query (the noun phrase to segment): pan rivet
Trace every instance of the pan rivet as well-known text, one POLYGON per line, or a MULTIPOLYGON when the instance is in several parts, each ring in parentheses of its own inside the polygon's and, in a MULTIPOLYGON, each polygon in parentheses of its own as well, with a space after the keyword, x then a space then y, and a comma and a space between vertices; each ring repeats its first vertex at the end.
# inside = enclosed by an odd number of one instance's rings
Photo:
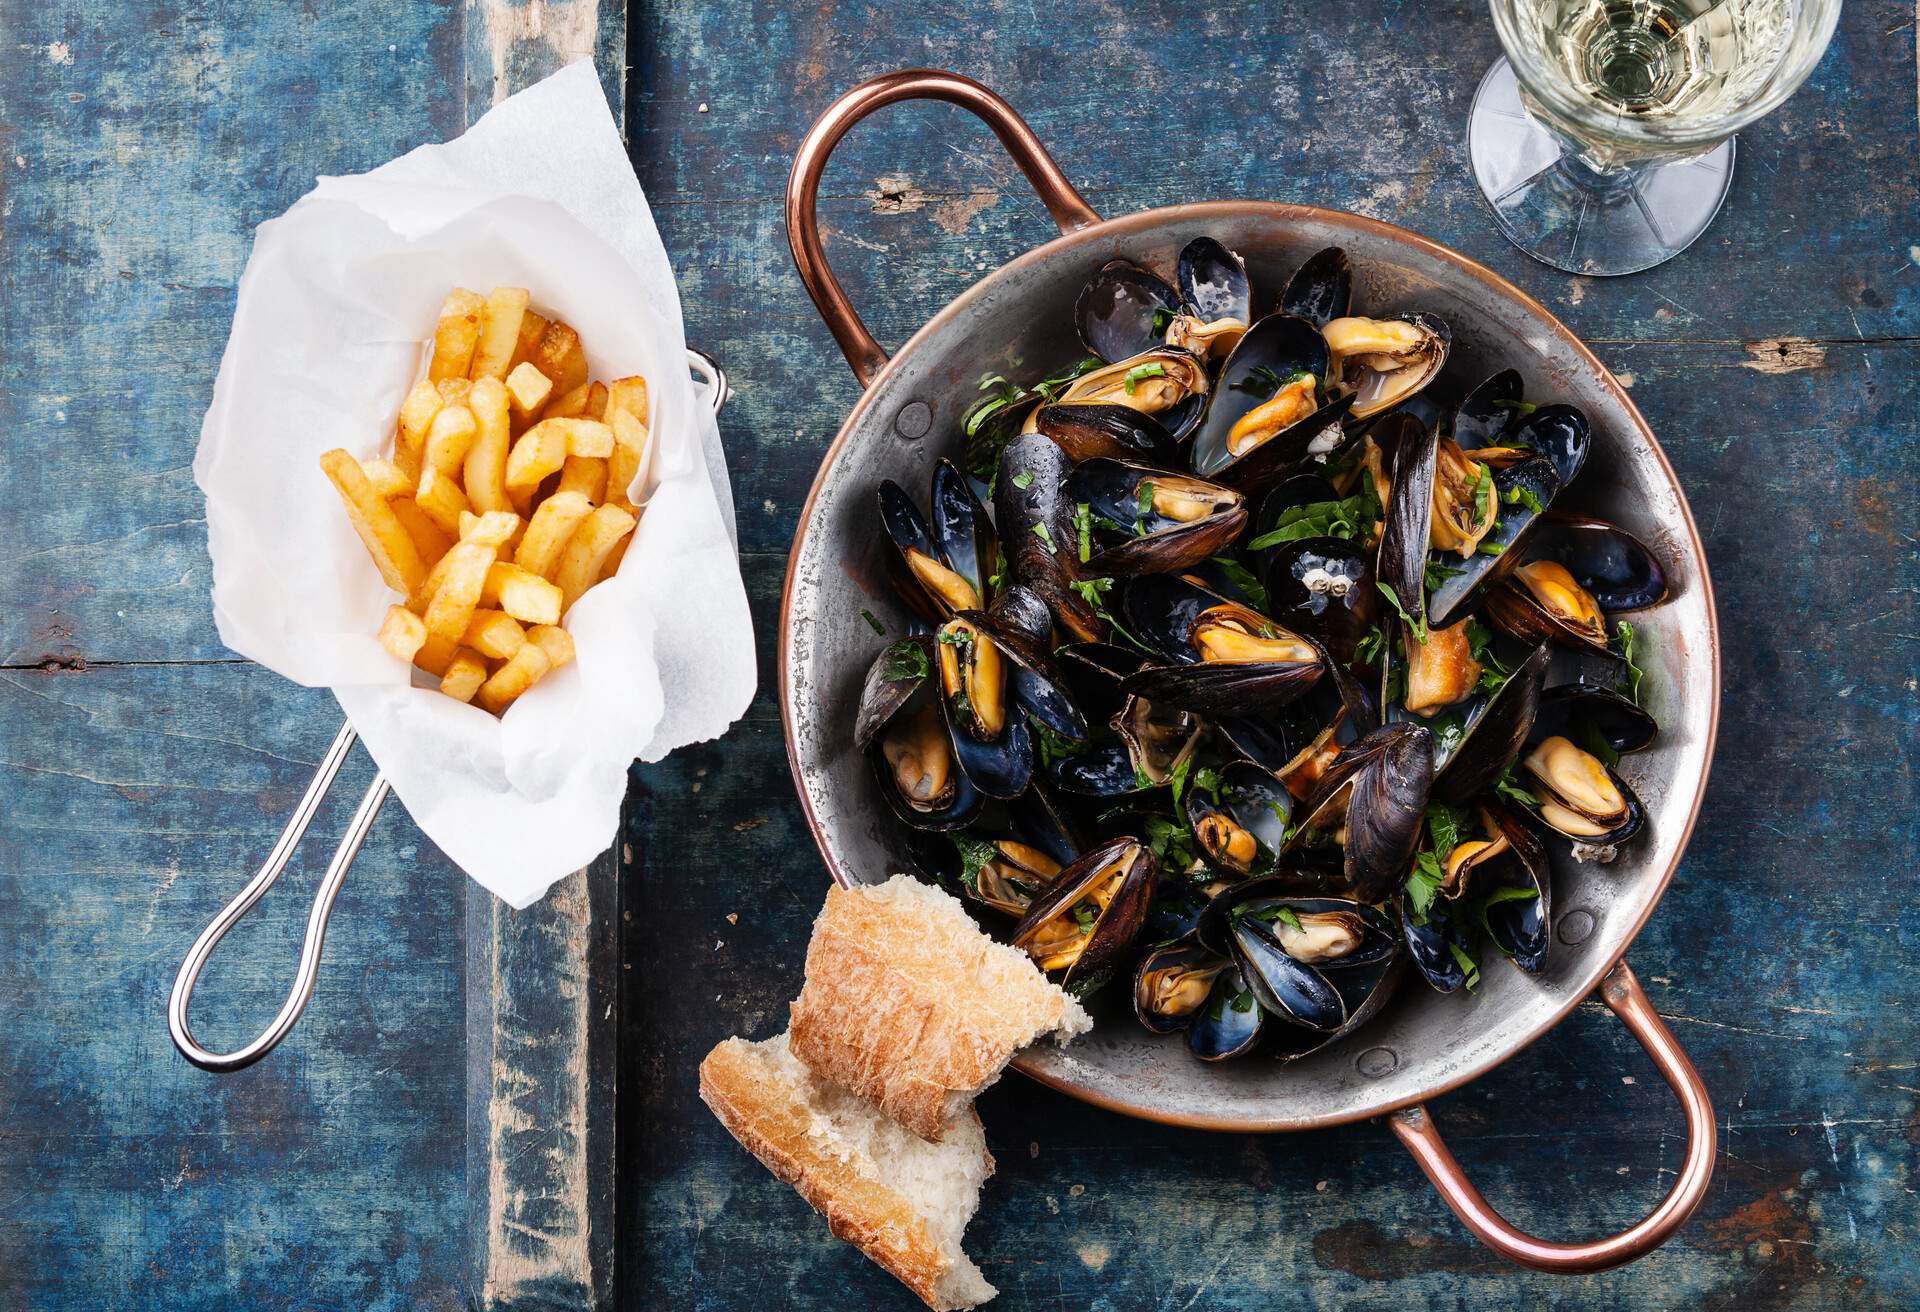
POLYGON ((1374 1047, 1360 1054, 1356 1061, 1356 1068, 1364 1076, 1371 1078, 1381 1078, 1391 1073, 1397 1068, 1398 1058, 1394 1051, 1385 1047, 1374 1047))
POLYGON ((899 436, 910 441, 916 441, 925 436, 932 426, 932 409, 923 401, 916 400, 910 402, 898 412, 895 422, 895 429, 899 436))
POLYGON ((1559 919, 1558 936, 1565 945, 1572 946, 1582 943, 1592 934, 1596 922, 1593 913, 1584 909, 1575 909, 1559 919))

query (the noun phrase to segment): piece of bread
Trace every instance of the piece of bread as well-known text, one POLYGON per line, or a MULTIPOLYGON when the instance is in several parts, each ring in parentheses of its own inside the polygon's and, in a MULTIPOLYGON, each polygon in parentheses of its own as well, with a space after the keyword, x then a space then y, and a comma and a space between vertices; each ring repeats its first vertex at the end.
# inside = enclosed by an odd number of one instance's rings
POLYGON ((1017 1050, 1051 1033, 1061 1043, 1091 1028, 1091 1020, 1079 1003, 1046 979, 1026 953, 989 939, 951 894, 902 873, 877 886, 831 890, 816 922, 807 957, 803 992, 792 1005, 791 1051, 818 1076, 869 1101, 921 1137, 932 1141, 996 1079, 1017 1050))
POLYGON ((941 1142, 929 1143, 897 1125, 867 1103, 816 1078, 790 1053, 786 1034, 756 1044, 734 1037, 719 1044, 700 1065, 700 1095, 731 1134, 826 1218, 832 1234, 855 1245, 938 1312, 974 1307, 997 1293, 962 1250, 961 1237, 978 1204, 980 1187, 994 1167, 977 1114, 956 1117, 941 1142))

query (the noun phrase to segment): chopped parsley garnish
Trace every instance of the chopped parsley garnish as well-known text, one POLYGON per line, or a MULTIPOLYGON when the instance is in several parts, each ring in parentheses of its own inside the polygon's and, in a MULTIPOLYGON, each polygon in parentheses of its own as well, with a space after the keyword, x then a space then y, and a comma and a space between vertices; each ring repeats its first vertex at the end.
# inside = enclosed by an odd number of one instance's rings
POLYGON ((1037 743, 1042 765, 1051 766, 1055 761, 1081 754, 1088 749, 1088 743, 1072 740, 1059 734, 1037 719, 1028 717, 1037 743))
POLYGON ((1251 1010, 1254 1005, 1254 997, 1250 991, 1243 989, 1233 996, 1231 1005, 1234 1012, 1243 1014, 1251 1010))
POLYGON ((1043 522, 1035 522, 1031 527, 1032 533, 1043 541, 1050 551, 1057 550, 1047 524, 1043 522))
POLYGON ((860 614, 875 633, 884 636, 886 632, 884 624, 867 609, 862 607, 860 614))
POLYGON ((960 877, 962 882, 968 889, 977 891, 978 874, 998 856, 998 849, 994 843, 973 837, 963 832, 953 832, 948 835, 958 851, 962 865, 960 877))
POLYGON ((1641 685, 1645 672, 1636 661, 1637 631, 1633 623, 1622 621, 1617 625, 1612 644, 1624 663, 1620 688, 1637 706, 1641 704, 1641 685))
POLYGON ((1271 919, 1284 923, 1297 930, 1303 930, 1303 926, 1299 916, 1292 908, 1281 905, 1270 909, 1272 913, 1271 919))
POLYGON ((1466 636, 1472 658, 1482 666, 1482 672, 1477 686, 1479 691, 1490 695, 1504 686, 1512 672, 1500 659, 1494 647, 1495 638, 1491 629, 1477 618, 1467 620, 1466 636))
POLYGON ((1476 546, 1476 554, 1493 557, 1497 557, 1504 553, 1505 548, 1503 544, 1496 542, 1483 541, 1476 546))
POLYGON ((1173 802, 1177 808, 1180 804, 1187 784, 1189 771, 1192 764, 1192 755, 1187 755, 1180 758, 1171 772, 1169 780, 1171 785, 1173 802))
POLYGON ((1153 312, 1151 326, 1151 334, 1156 337, 1163 337, 1167 329, 1176 316, 1172 311, 1164 307, 1156 307, 1153 312))
POLYGON ((1424 925, 1444 881, 1444 871, 1432 851, 1421 851, 1417 856, 1405 886, 1410 911, 1416 925, 1424 925))
POLYGON ((1258 550, 1310 537, 1332 536, 1350 540, 1361 538, 1377 518, 1377 500, 1374 512, 1368 509, 1364 492, 1341 500, 1316 502, 1288 508, 1280 516, 1273 529, 1254 538, 1248 545, 1248 550, 1258 550))
POLYGON ((1356 658, 1363 663, 1370 665, 1377 664, 1384 652, 1386 636, 1380 626, 1376 624, 1368 629, 1356 646, 1355 653, 1356 658))
POLYGON ((1148 816, 1145 821, 1149 847, 1162 869, 1183 874, 1199 860, 1194 836, 1184 823, 1157 816, 1148 816))
POLYGON ((1509 761, 1504 767, 1493 783, 1493 791, 1501 798, 1537 811, 1541 804, 1537 796, 1519 785, 1515 779, 1516 762, 1509 761))
POLYGON ((1580 746, 1590 754, 1610 768, 1617 766, 1619 761, 1619 755, 1593 722, 1589 720, 1582 722, 1580 733, 1580 746))
POLYGON ((1164 364, 1156 361, 1136 366, 1128 370, 1122 378, 1126 393, 1132 395, 1135 391, 1138 383, 1149 378, 1164 376, 1166 372, 1164 364))
POLYGON ((1011 480, 1014 486, 1022 490, 1030 488, 1034 480, 1034 475, 1029 471, 1021 471, 1013 476, 1011 480))
POLYGON ((1537 405, 1520 400, 1501 399, 1491 402, 1495 408, 1510 411, 1520 416, 1529 415, 1538 409, 1537 405))
POLYGON ((1090 936, 1093 932, 1098 919, 1099 913, 1096 907, 1086 902, 1081 902, 1072 908, 1071 915, 1083 936, 1090 936))
POLYGON ((1136 534, 1144 534, 1144 521, 1153 511, 1154 483, 1150 480, 1144 480, 1138 485, 1136 503, 1136 521, 1135 530, 1136 534))
POLYGON ((1430 801, 1425 810, 1427 827, 1435 854, 1443 862, 1459 844, 1468 828, 1470 816, 1466 808, 1453 806, 1437 801, 1430 801))
POLYGON ((970 438, 976 436, 983 425, 992 417, 1018 402, 1022 396, 1021 391, 1003 376, 989 374, 982 377, 979 384, 980 389, 992 393, 978 401, 963 414, 961 423, 964 434, 970 438))
POLYGON ((1509 505, 1522 505, 1535 514, 1543 513, 1543 504, 1532 490, 1521 484, 1516 484, 1504 494, 1502 500, 1509 505))
POLYGON ((1041 381, 1035 384, 1032 390, 1049 402, 1054 401, 1062 390, 1083 375, 1104 366, 1104 362, 1096 357, 1086 357, 1063 373, 1041 381))
POLYGON ((1222 783, 1220 773, 1208 767, 1202 767, 1194 773, 1193 784, 1195 788, 1208 794, 1217 804, 1220 800, 1222 783))
POLYGON ((1467 950, 1455 942, 1449 941, 1447 945, 1450 953, 1463 972, 1465 986, 1470 992, 1475 989, 1480 979, 1480 969, 1476 960, 1467 950))
POLYGON ((909 638, 896 643, 887 649, 884 676, 889 682, 913 678, 924 678, 930 673, 925 650, 920 644, 909 638))
POLYGON ((1383 580, 1376 580, 1376 586, 1389 601, 1402 620, 1412 632, 1417 642, 1424 646, 1428 639, 1428 630, 1425 614, 1421 615, 1417 620, 1407 612, 1394 590, 1383 580))
POLYGON ((1078 558, 1081 563, 1087 563, 1091 557, 1092 536, 1089 503, 1082 502, 1076 504, 1073 520, 1077 536, 1078 558))
POLYGON ((1426 591, 1430 594, 1437 590, 1446 580, 1461 575, 1463 570, 1449 567, 1429 558, 1423 569, 1423 584, 1426 591))

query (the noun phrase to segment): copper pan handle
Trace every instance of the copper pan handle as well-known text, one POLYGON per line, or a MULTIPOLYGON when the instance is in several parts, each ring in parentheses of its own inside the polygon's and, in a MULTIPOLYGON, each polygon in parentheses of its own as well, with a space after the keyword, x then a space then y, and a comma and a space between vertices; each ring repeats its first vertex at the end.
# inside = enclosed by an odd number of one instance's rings
POLYGON ((1604 1002, 1639 1040, 1682 1104, 1687 1124, 1687 1151, 1672 1188, 1653 1212, 1627 1230, 1590 1242, 1571 1244, 1544 1241, 1524 1233, 1502 1218, 1484 1199, 1447 1148, 1425 1107, 1418 1104, 1389 1115, 1388 1123, 1455 1214, 1485 1244, 1514 1263, 1555 1274, 1591 1273, 1631 1262, 1662 1244, 1688 1219, 1706 1195, 1716 1158, 1716 1128, 1708 1092, 1691 1062, 1656 1013, 1631 970, 1622 960, 1603 979, 1599 991, 1604 1002))
POLYGON ((795 157, 787 188, 786 225, 797 272, 863 388, 869 387, 890 358, 861 321, 829 267, 820 238, 816 205, 820 181, 831 152, 854 124, 884 106, 904 100, 931 99, 957 104, 979 117, 995 132, 1064 235, 1098 223, 1101 219, 1078 194, 1036 136, 1006 101, 974 80, 941 70, 911 69, 883 75, 855 87, 830 106, 805 137, 795 157))

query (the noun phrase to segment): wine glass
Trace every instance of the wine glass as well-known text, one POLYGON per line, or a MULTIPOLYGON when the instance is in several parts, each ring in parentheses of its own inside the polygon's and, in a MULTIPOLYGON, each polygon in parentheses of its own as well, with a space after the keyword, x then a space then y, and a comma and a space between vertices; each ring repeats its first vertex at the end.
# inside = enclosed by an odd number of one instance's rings
POLYGON ((1468 143, 1477 181, 1509 240, 1531 256, 1560 269, 1587 275, 1624 275, 1662 263, 1695 241, 1715 216, 1731 183, 1735 133, 1775 109, 1798 88, 1821 57, 1837 24, 1841 0, 1489 0, 1504 55, 1485 76, 1475 96, 1468 143))

